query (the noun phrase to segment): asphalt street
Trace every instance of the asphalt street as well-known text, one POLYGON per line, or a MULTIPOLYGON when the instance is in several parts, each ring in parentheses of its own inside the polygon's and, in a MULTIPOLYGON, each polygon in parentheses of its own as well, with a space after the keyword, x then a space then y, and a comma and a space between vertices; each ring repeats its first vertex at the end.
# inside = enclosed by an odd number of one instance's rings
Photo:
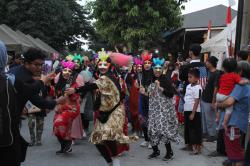
MULTIPOLYGON (((44 127, 44 131, 42 139, 42 146, 29 147, 26 160, 21 166, 106 166, 104 161, 96 149, 95 146, 88 142, 88 139, 78 140, 74 146, 73 144, 73 151, 71 154, 63 155, 56 155, 55 153, 59 148, 59 144, 56 139, 52 132, 52 127, 53 113, 50 113, 46 118, 44 127)), ((147 159, 147 156, 153 151, 139 146, 143 140, 141 139, 135 143, 130 145, 130 151, 126 153, 120 157, 121 162, 121 166, 186 166, 221 166, 222 161, 226 158, 221 157, 211 158, 206 156, 215 149, 215 143, 205 143, 204 146, 202 155, 194 156, 186 152, 179 149, 184 146, 181 144, 177 145, 173 143, 173 147, 175 155, 174 159, 167 162, 162 160, 162 158, 165 154, 164 145, 161 145, 161 157, 151 160, 147 159)), ((27 124, 27 120, 24 120, 22 126, 21 134, 29 141, 29 134, 27 124)))

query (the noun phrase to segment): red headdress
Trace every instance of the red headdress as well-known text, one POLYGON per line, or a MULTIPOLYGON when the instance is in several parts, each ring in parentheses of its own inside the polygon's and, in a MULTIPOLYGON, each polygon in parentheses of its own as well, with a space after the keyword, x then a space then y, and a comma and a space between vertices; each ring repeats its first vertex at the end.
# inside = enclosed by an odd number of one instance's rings
POLYGON ((141 56, 143 61, 145 62, 146 61, 151 61, 152 57, 152 53, 151 55, 148 51, 144 51, 141 56))

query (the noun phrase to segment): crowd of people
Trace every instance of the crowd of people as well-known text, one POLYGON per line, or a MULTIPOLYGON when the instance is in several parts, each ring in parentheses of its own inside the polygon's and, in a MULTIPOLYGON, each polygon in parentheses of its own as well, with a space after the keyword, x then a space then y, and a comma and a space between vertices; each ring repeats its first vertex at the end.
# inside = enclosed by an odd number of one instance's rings
POLYGON ((61 147, 55 154, 60 155, 73 152, 72 146, 74 142, 85 137, 89 137, 89 141, 94 144, 108 165, 120 166, 119 156, 124 152, 129 150, 129 143, 137 141, 140 137, 144 139, 140 146, 152 149, 152 153, 148 155, 148 159, 160 157, 160 151, 158 147, 162 142, 167 150, 162 160, 167 161, 174 159, 174 150, 171 142, 181 143, 182 139, 179 128, 184 125, 184 139, 185 145, 181 150, 190 151, 190 155, 200 155, 202 151, 204 141, 212 142, 217 141, 217 149, 210 156, 225 156, 229 158, 222 164, 242 166, 250 163, 250 140, 249 136, 250 124, 250 87, 249 83, 250 75, 250 65, 247 59, 250 54, 246 51, 240 51, 237 55, 237 60, 233 58, 228 58, 223 61, 222 70, 217 69, 218 58, 212 56, 208 57, 205 62, 201 62, 201 46, 197 44, 190 45, 189 58, 180 57, 168 60, 150 51, 142 51, 141 56, 133 56, 125 55, 122 48, 117 46, 114 52, 102 50, 91 57, 75 54, 69 55, 62 59, 53 61, 49 75, 42 75, 46 56, 41 50, 32 48, 18 57, 13 64, 7 67, 8 59, 6 48, 0 41, 0 80, 1 84, 0 91, 0 156, 1 162, 8 163, 12 166, 19 166, 25 159, 26 150, 28 146, 42 146, 44 119, 49 112, 54 111, 53 132, 61 147), (26 142, 20 134, 21 119, 24 115, 28 115, 28 125, 30 133, 30 143, 26 142), (92 128, 90 124, 92 120, 94 124, 92 128))

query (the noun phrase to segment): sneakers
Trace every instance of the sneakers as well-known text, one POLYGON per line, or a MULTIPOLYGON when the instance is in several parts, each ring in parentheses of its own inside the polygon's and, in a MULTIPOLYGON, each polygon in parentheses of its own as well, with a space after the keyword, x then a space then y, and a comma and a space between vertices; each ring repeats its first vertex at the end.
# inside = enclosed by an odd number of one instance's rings
POLYGON ((27 145, 31 147, 35 145, 35 141, 34 143, 33 141, 29 143, 29 144, 27 145))
POLYGON ((167 153, 163 159, 163 161, 166 161, 171 160, 175 157, 174 156, 173 152, 169 152, 171 153, 167 153))
POLYGON ((58 155, 72 152, 72 141, 66 141, 62 144, 61 145, 61 149, 55 153, 58 155))
POLYGON ((149 158, 147 159, 152 159, 158 157, 160 155, 160 151, 158 150, 159 151, 155 151, 147 157, 149 158))
POLYGON ((149 142, 145 141, 141 143, 140 146, 143 147, 148 147, 150 145, 149 142))
POLYGON ((56 151, 56 155, 64 154, 64 151, 62 149, 58 151, 56 151))
POLYGON ((67 153, 72 152, 72 141, 68 141, 65 145, 64 149, 62 150, 67 153))
POLYGON ((148 146, 148 149, 152 149, 152 147, 150 143, 148 146))

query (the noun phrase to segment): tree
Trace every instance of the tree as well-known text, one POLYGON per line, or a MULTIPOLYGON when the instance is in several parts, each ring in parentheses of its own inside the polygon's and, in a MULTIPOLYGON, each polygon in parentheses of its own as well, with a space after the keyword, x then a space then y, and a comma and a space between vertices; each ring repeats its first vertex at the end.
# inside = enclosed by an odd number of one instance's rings
POLYGON ((74 0, 1 0, 0 5, 0 24, 2 23, 6 24, 14 29, 18 29, 24 32, 29 34, 34 37, 38 37, 57 49, 62 49, 66 45, 70 45, 79 46, 79 41, 77 38, 83 37, 87 38, 89 33, 93 33, 93 29, 88 18, 89 13, 87 9, 80 5, 74 0))
POLYGON ((96 29, 97 33, 101 35, 103 39, 107 41, 110 45, 114 45, 118 43, 127 43, 135 52, 140 48, 144 49, 145 48, 152 46, 152 42, 156 44, 161 38, 162 33, 167 31, 172 30, 181 26, 182 21, 181 10, 181 4, 187 0, 184 0, 130 0, 96 0, 88 4, 91 8, 93 17, 96 21, 94 25, 96 29))

